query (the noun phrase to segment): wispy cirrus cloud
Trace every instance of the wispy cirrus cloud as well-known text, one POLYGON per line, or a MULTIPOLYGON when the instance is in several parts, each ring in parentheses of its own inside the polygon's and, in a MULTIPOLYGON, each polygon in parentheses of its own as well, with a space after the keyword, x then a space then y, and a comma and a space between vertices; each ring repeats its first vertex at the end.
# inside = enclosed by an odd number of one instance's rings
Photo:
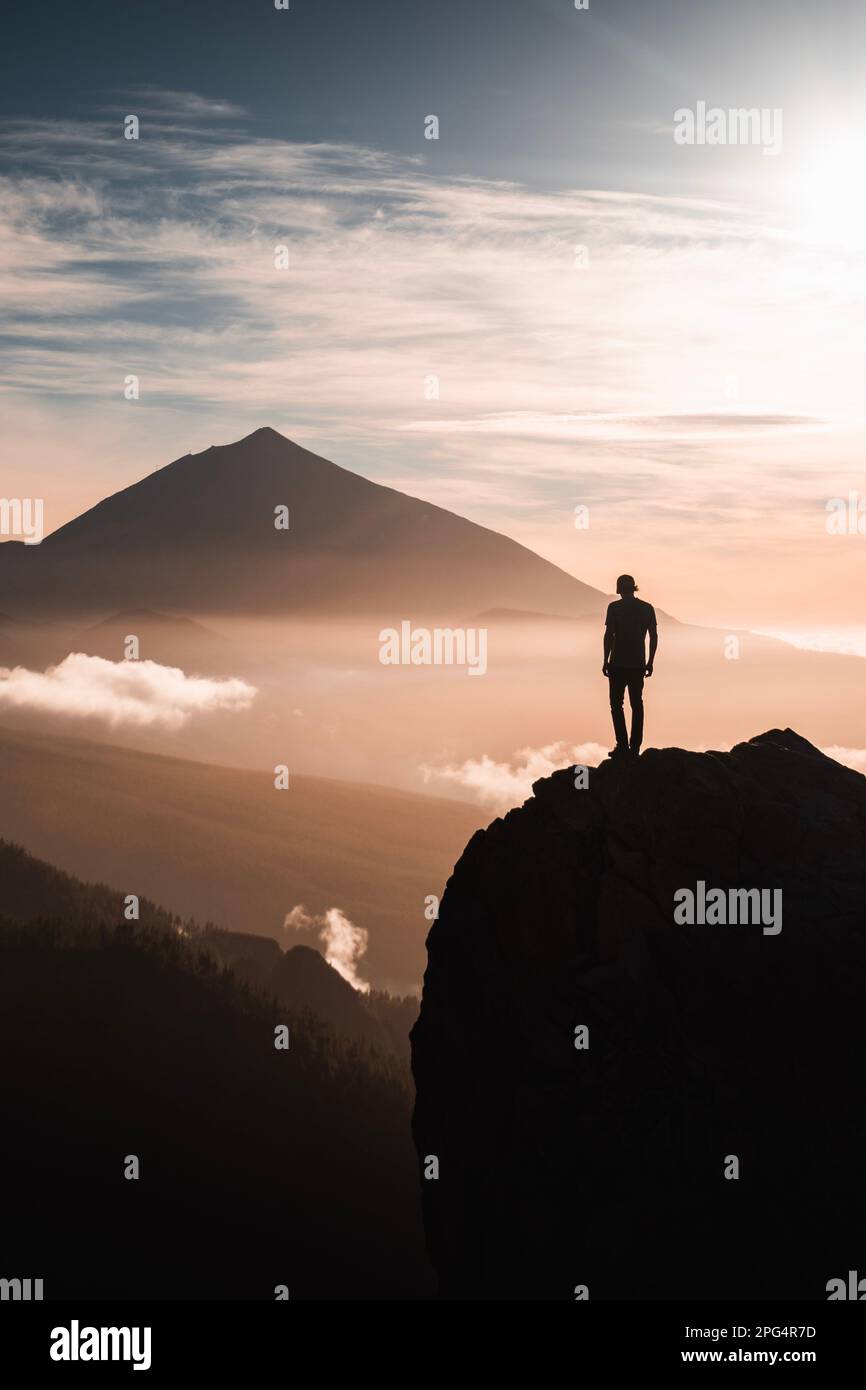
POLYGON ((202 123, 193 135, 143 123, 139 141, 124 141, 120 121, 15 122, 4 132, 7 156, 0 237, 9 268, 0 284, 17 365, 5 368, 5 386, 68 396, 102 396, 117 373, 116 353, 100 344, 122 341, 153 397, 178 404, 213 401, 276 407, 290 391, 295 409, 311 418, 341 414, 376 430, 492 432, 518 439, 539 431, 568 443, 578 420, 591 438, 616 417, 625 437, 664 436, 661 420, 720 415, 787 419, 789 428, 809 428, 814 410, 755 410, 748 400, 724 404, 733 371, 763 404, 778 379, 776 360, 783 327, 786 353, 814 347, 808 320, 813 288, 807 264, 790 276, 768 315, 764 278, 787 245, 784 234, 736 207, 701 199, 591 190, 544 193, 501 181, 432 176, 421 161, 357 147, 259 140, 220 124, 239 109, 194 93, 149 92, 158 113, 191 111, 202 123), (732 361, 728 339, 733 295, 746 359, 732 361), (429 377, 437 377, 437 421, 423 403, 429 377), (288 270, 274 267, 275 245, 288 247, 288 270), (578 267, 577 246, 585 247, 588 261, 578 267))
POLYGON ((504 412, 478 418, 416 420, 405 428, 422 433, 463 434, 485 434, 548 440, 632 443, 687 441, 717 441, 735 435, 741 438, 757 438, 772 433, 799 434, 827 430, 831 425, 818 417, 779 414, 741 413, 733 411, 708 414, 646 416, 585 412, 581 414, 516 412, 504 412))
POLYGON ((215 711, 239 711, 249 707, 257 693, 255 688, 242 680, 231 678, 217 680, 186 675, 182 670, 149 661, 111 661, 81 653, 70 653, 61 663, 42 672, 19 667, 0 669, 0 708, 104 721, 109 727, 130 726, 136 727, 159 726, 172 730, 181 728, 194 714, 215 711))
POLYGON ((190 120, 207 121, 244 117, 247 113, 243 106, 220 98, 211 98, 192 91, 172 90, 149 85, 129 88, 118 94, 131 104, 130 110, 139 115, 155 114, 161 117, 183 117, 190 120))

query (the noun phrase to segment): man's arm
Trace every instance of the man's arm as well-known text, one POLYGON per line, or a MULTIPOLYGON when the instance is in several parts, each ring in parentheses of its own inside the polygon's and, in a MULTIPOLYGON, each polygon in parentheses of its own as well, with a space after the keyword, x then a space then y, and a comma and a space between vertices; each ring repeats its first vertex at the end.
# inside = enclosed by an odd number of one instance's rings
POLYGON ((649 629, 649 653, 645 676, 652 676, 654 660, 658 645, 658 634, 655 614, 653 609, 649 629))
POLYGON ((614 628, 611 617, 610 608, 607 613, 603 640, 603 661, 602 674, 607 677, 609 673, 609 664, 613 654, 615 638, 614 628))

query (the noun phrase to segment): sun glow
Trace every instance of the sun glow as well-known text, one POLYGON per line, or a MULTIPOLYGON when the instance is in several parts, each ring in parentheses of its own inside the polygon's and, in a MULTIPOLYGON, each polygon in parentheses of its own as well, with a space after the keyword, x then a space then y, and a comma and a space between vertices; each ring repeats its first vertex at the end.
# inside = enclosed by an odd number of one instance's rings
POLYGON ((803 234, 811 241, 837 245, 854 250, 866 247, 866 182, 863 175, 866 164, 866 129, 856 136, 829 140, 810 152, 793 184, 794 209, 803 234))

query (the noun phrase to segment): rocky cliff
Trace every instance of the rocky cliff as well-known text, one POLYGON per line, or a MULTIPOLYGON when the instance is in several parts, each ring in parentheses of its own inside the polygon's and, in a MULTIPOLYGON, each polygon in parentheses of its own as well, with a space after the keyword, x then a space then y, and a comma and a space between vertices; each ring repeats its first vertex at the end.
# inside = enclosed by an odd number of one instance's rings
POLYGON ((866 1267, 866 1126, 864 1122, 866 957, 866 779, 827 758, 794 732, 773 730, 722 754, 650 749, 638 762, 589 769, 587 786, 568 769, 535 784, 533 798, 471 839, 449 882, 431 933, 421 1012, 411 1036, 417 1099, 414 1121, 429 1249, 446 1298, 825 1298, 828 1280, 866 1267), (690 890, 697 920, 676 920, 690 890), (729 892, 758 888, 764 897, 729 892))

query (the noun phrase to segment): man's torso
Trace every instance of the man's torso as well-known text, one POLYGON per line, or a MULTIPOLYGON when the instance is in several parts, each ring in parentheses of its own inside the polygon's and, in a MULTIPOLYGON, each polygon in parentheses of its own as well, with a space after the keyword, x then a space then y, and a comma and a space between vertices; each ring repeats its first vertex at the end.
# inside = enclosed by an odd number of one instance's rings
POLYGON ((656 620, 653 606, 637 598, 616 600, 608 606, 606 626, 613 636, 613 650, 610 662, 611 667, 637 669, 646 665, 646 635, 655 628, 656 620))

